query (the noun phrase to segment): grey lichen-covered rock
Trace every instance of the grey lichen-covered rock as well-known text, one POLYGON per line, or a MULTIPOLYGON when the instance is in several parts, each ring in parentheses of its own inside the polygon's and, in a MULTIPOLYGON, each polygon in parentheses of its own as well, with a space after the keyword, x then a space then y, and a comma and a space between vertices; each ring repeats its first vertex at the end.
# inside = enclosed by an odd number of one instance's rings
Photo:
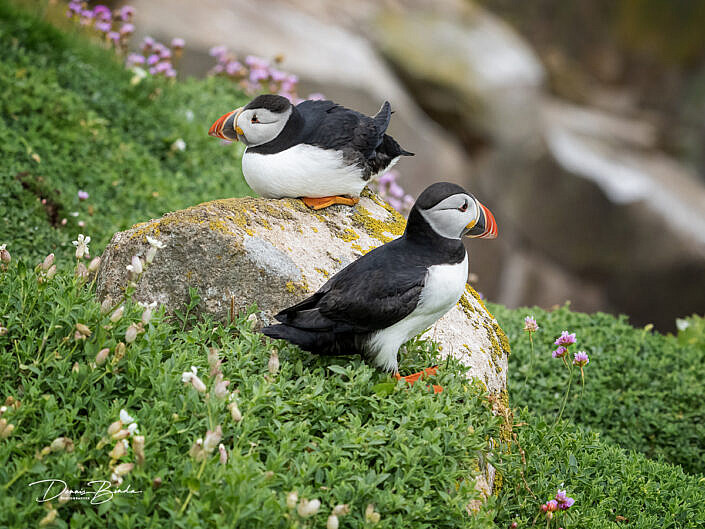
MULTIPOLYGON (((377 197, 366 191, 357 207, 337 206, 314 213, 296 199, 271 200, 258 198, 226 199, 205 203, 137 225, 126 231, 115 234, 104 254, 97 282, 99 299, 119 300, 128 281, 126 268, 133 255, 144 256, 149 248, 146 236, 154 237, 166 244, 139 280, 135 296, 138 301, 159 303, 171 311, 181 308, 188 300, 190 287, 197 288, 201 299, 199 310, 225 321, 233 308, 237 313, 257 304, 260 319, 269 323, 276 312, 307 297, 344 266, 374 248, 402 234, 406 220, 377 197)), ((429 329, 429 336, 441 347, 441 357, 451 354, 469 367, 469 375, 482 381, 492 394, 505 393, 508 346, 506 336, 469 285, 459 304, 429 329)))

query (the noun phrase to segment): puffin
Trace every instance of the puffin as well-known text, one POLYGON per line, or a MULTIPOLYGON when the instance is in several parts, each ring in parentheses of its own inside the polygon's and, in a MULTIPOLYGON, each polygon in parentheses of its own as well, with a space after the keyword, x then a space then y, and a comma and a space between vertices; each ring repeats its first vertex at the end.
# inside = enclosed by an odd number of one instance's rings
MULTIPOLYGON (((468 275, 468 256, 463 241, 464 237, 494 239, 498 232, 497 224, 491 211, 460 186, 452 183, 440 182, 431 185, 422 192, 411 209, 403 235, 371 251, 345 267, 333 276, 313 295, 297 304, 280 311, 274 318, 280 323, 263 328, 261 332, 271 338, 285 340, 311 353, 322 355, 341 355, 360 354, 367 362, 412 384, 418 379, 436 374, 437 366, 402 377, 398 369, 398 351, 403 344, 429 327, 457 304, 465 289, 468 275)), ((434 386, 435 393, 443 390, 438 386, 434 386)))
POLYGON ((245 106, 228 112, 213 123, 209 131, 211 136, 230 141, 241 141, 247 146, 242 159, 242 172, 247 183, 256 193, 265 198, 301 198, 311 209, 320 209, 336 204, 355 205, 362 190, 372 178, 387 171, 403 156, 413 156, 405 150, 386 132, 392 113, 390 103, 386 100, 375 117, 369 117, 328 100, 306 100, 294 106, 286 97, 266 93, 255 98, 245 106))

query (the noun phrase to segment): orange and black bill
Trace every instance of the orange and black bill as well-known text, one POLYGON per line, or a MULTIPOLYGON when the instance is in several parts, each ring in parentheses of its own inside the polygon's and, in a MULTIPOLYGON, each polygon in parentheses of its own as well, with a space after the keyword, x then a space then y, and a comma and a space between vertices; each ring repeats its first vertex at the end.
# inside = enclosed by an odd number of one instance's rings
POLYGON ((477 205, 479 206, 480 214, 478 220, 472 225, 468 225, 468 231, 465 235, 472 238, 478 238, 493 239, 497 237, 498 233, 498 229, 496 221, 491 211, 477 200, 477 205))
POLYGON ((235 124, 239 115, 242 111, 241 107, 225 114, 213 123, 209 130, 209 135, 218 138, 229 141, 239 141, 238 131, 235 124))

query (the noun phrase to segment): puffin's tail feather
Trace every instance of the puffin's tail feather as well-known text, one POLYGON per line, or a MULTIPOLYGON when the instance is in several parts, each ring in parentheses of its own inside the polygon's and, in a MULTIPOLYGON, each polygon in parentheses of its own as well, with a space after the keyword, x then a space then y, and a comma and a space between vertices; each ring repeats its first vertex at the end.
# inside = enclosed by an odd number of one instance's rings
POLYGON ((392 112, 390 103, 386 100, 378 112, 373 119, 377 129, 378 135, 381 138, 385 132, 388 127, 391 117, 392 112))
POLYGON ((325 355, 341 355, 354 354, 359 352, 356 347, 355 338, 353 335, 330 332, 324 332, 312 331, 301 329, 284 324, 276 324, 264 328, 260 331, 270 338, 278 339, 282 339, 296 345, 305 350, 316 354, 325 355))
POLYGON ((389 156, 390 159, 394 159, 398 156, 414 156, 414 152, 409 152, 402 148, 396 140, 390 136, 385 134, 383 140, 381 147, 378 151, 382 151, 389 156))

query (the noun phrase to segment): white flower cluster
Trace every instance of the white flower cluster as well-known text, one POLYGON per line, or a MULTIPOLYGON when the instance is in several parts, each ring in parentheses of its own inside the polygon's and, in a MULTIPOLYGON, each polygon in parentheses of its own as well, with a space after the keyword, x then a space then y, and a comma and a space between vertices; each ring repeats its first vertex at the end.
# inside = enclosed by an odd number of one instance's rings
MULTIPOLYGON (((136 420, 124 409, 120 409, 119 420, 112 423, 108 429, 108 435, 117 442, 109 454, 111 458, 111 467, 121 458, 127 455, 130 444, 128 439, 132 439, 132 448, 137 464, 143 464, 145 460, 144 448, 145 442, 144 436, 139 434, 138 426, 136 420)), ((122 476, 128 474, 134 467, 134 463, 121 463, 113 467, 113 471, 111 475, 111 482, 118 486, 123 480, 122 476)))

